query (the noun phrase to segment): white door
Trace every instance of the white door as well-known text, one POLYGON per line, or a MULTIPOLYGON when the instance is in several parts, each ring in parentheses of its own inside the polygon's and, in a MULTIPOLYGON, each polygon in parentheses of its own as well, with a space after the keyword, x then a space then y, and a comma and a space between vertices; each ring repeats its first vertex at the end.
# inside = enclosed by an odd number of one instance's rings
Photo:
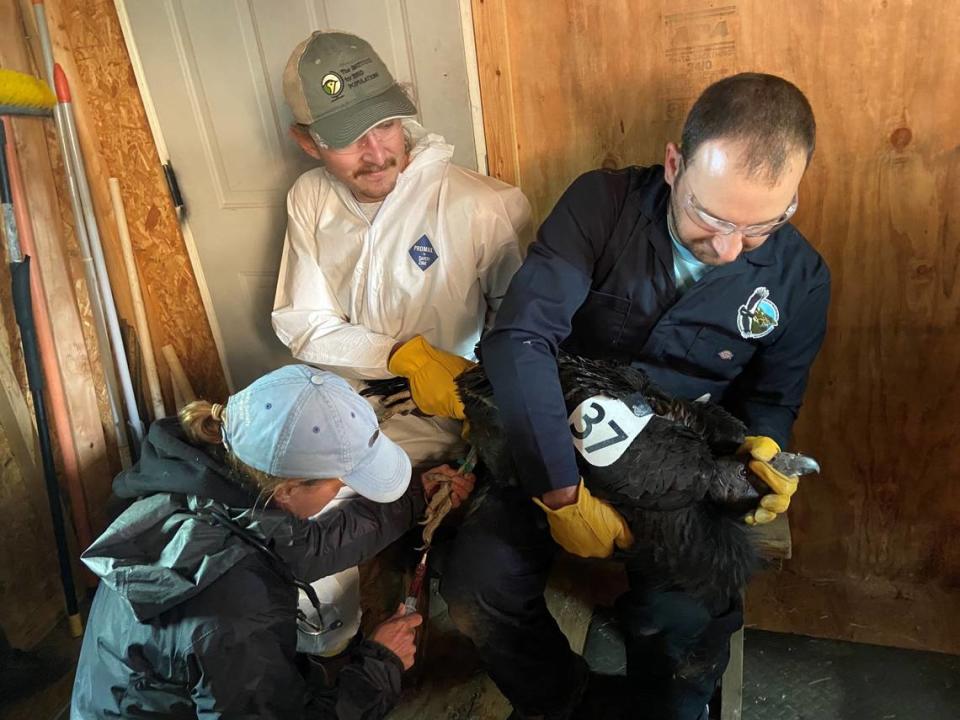
POLYGON ((461 8, 470 4, 453 0, 117 0, 145 100, 155 111, 153 122, 162 159, 173 164, 185 203, 185 235, 195 246, 198 279, 209 303, 208 311, 231 385, 239 389, 266 371, 292 361, 288 351, 273 335, 270 318, 285 225, 285 195, 295 178, 313 164, 286 136, 291 117, 283 100, 281 73, 292 49, 315 29, 343 30, 365 37, 382 57, 398 81, 413 86, 422 124, 456 146, 454 162, 474 169, 478 166, 467 52, 473 53, 472 39, 462 28, 461 8))

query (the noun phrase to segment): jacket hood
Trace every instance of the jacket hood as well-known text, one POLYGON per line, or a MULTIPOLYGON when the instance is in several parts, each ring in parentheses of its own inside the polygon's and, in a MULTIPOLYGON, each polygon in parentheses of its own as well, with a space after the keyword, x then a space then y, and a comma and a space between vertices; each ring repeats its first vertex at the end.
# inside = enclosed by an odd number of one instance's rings
POLYGON ((176 418, 165 418, 152 424, 142 446, 140 459, 133 467, 120 473, 113 482, 113 491, 119 498, 132 499, 155 493, 175 493, 205 497, 235 508, 251 507, 256 499, 255 495, 238 481, 234 472, 227 466, 223 448, 211 446, 200 448, 190 443, 176 418))
POLYGON ((134 467, 118 475, 114 483, 114 493, 123 498, 140 497, 81 555, 84 564, 129 603, 140 622, 147 620, 194 596, 219 578, 244 558, 258 550, 204 514, 214 509, 226 514, 257 536, 267 539, 289 524, 290 516, 280 511, 251 511, 255 497, 234 480, 219 451, 199 449, 187 442, 176 419, 170 418, 153 423, 144 444, 140 459, 134 467))

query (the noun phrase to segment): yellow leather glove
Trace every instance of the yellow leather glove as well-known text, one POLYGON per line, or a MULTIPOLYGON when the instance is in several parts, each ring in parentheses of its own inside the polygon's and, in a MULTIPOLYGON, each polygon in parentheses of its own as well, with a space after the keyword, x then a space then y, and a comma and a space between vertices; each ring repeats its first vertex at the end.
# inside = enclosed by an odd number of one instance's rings
POLYGON ((534 502, 545 511, 553 539, 562 547, 572 554, 587 558, 608 558, 614 553, 614 546, 624 550, 633 544, 634 538, 624 518, 609 504, 592 496, 581 478, 578 490, 577 502, 555 510, 545 506, 539 498, 533 498, 534 502))
POLYGON ((388 370, 396 375, 405 377, 409 380, 412 398, 419 409, 425 414, 464 420, 464 407, 457 393, 455 378, 475 364, 461 357, 433 347, 422 336, 418 335, 400 346, 393 354, 388 363, 388 370))
POLYGON ((737 453, 749 455, 753 458, 748 464, 750 471, 770 487, 773 492, 762 497, 758 508, 744 516, 744 522, 749 525, 757 525, 769 523, 788 509, 792 495, 797 491, 799 479, 797 476, 786 476, 772 467, 769 463, 781 450, 778 444, 771 438, 764 436, 747 436, 737 453))

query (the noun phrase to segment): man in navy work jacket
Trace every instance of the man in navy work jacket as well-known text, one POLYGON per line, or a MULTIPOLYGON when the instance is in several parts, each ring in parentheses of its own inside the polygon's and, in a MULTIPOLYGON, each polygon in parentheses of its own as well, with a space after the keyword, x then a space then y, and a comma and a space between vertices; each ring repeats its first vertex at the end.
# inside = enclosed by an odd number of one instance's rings
POLYGON ((830 275, 822 258, 788 221, 797 208, 797 190, 814 148, 815 121, 809 104, 799 88, 771 75, 741 74, 714 83, 696 102, 684 124, 680 146, 667 144, 664 166, 588 172, 573 182, 542 226, 480 349, 517 465, 527 471, 522 487, 492 492, 461 529, 445 570, 442 590, 457 626, 475 641, 490 676, 514 705, 516 718, 627 717, 686 720, 706 718, 706 706, 728 661, 729 636, 743 624, 740 597, 728 597, 713 608, 682 592, 650 586, 627 564, 630 588, 616 606, 627 649, 627 709, 615 713, 592 705, 598 695, 610 700, 606 678, 590 678, 545 607, 543 593, 556 544, 584 557, 608 557, 633 541, 625 521, 611 506, 591 496, 582 484, 556 365, 557 350, 636 364, 668 393, 693 400, 708 395, 746 422, 751 435, 740 451, 756 460, 751 467, 772 489, 745 519, 748 524, 768 522, 786 510, 798 479, 781 475, 766 463, 789 441, 813 361, 824 338, 830 291, 830 275))

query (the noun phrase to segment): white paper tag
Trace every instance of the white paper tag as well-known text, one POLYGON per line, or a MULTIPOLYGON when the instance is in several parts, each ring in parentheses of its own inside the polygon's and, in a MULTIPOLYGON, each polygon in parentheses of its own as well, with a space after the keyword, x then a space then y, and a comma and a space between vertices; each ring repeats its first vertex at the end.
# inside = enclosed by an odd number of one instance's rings
POLYGON ((641 416, 636 416, 625 402, 603 395, 599 395, 587 399, 575 408, 568 418, 575 447, 590 464, 597 467, 606 467, 616 462, 653 417, 653 413, 641 416))

